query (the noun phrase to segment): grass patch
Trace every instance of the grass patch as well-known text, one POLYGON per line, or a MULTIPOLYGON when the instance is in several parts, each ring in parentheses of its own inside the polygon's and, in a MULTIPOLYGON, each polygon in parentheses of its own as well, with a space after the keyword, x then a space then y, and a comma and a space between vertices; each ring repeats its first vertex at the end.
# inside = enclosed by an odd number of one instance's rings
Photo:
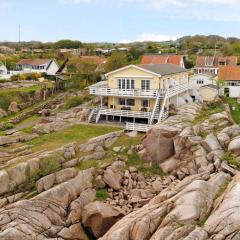
POLYGON ((40 119, 41 117, 37 115, 34 115, 24 120, 20 123, 16 124, 16 127, 22 127, 20 126, 25 125, 36 121, 40 119))
POLYGON ((236 99, 231 98, 227 98, 227 103, 229 104, 231 111, 231 115, 235 123, 240 124, 240 105, 237 101, 236 99))
POLYGON ((200 112, 198 116, 194 119, 193 123, 194 125, 202 123, 204 121, 209 118, 210 115, 224 111, 224 106, 221 104, 213 104, 209 106, 204 106, 202 110, 200 112))
POLYGON ((96 191, 96 199, 100 201, 105 201, 109 196, 107 190, 108 189, 100 189, 96 191))
POLYGON ((40 178, 42 177, 58 171, 61 169, 60 160, 59 161, 60 157, 56 154, 57 155, 53 156, 43 159, 40 164, 40 168, 41 170, 39 176, 38 174, 38 178, 40 178))
POLYGON ((229 152, 225 152, 221 160, 223 161, 227 161, 228 164, 233 167, 237 169, 238 170, 240 170, 240 162, 238 162, 236 158, 233 154, 229 152))
POLYGON ((82 124, 84 125, 75 125, 71 127, 64 130, 48 134, 42 135, 28 142, 28 144, 36 146, 32 149, 35 150, 40 150, 44 149, 49 150, 57 148, 71 142, 76 142, 81 143, 91 138, 106 134, 112 132, 120 130, 122 130, 116 127, 103 126, 95 125, 88 125, 82 124))
POLYGON ((229 182, 226 182, 220 189, 217 194, 214 198, 214 200, 215 200, 223 194, 228 186, 229 182))
POLYGON ((146 176, 157 175, 163 176, 164 174, 158 163, 152 163, 151 165, 151 162, 142 160, 140 159, 137 153, 134 153, 128 156, 127 167, 133 166, 135 167, 146 176))
POLYGON ((130 145, 135 145, 140 144, 142 139, 144 135, 145 134, 142 134, 138 133, 137 137, 133 138, 130 137, 126 135, 122 135, 112 146, 111 148, 119 146, 128 147, 132 146, 130 145))
POLYGON ((79 164, 76 168, 81 171, 94 167, 94 168, 98 168, 99 164, 101 161, 102 160, 87 160, 89 161, 84 161, 79 164))

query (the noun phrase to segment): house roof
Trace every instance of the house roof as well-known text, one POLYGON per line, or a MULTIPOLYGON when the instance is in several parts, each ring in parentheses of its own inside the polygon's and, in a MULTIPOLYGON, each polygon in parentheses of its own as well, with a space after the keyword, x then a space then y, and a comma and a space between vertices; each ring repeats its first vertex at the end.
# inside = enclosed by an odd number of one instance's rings
POLYGON ((173 64, 147 64, 143 65, 139 65, 139 67, 152 72, 162 76, 167 75, 174 74, 178 73, 187 72, 187 69, 183 68, 173 64))
POLYGON ((220 67, 219 62, 226 62, 226 65, 229 66, 236 66, 237 64, 237 56, 197 56, 196 62, 196 66, 194 67, 220 67))
POLYGON ((150 54, 146 54, 142 56, 141 64, 168 64, 166 63, 174 64, 180 66, 182 62, 183 58, 183 56, 181 55, 168 55, 150 54))
POLYGON ((53 60, 50 59, 24 59, 20 60, 17 64, 18 65, 42 65, 47 64, 51 61, 53 60))
POLYGON ((236 66, 232 67, 220 67, 219 70, 218 77, 220 80, 229 81, 240 81, 240 66, 236 66))
POLYGON ((97 64, 105 64, 107 63, 107 59, 103 57, 95 56, 81 56, 80 59, 83 60, 90 61, 97 64))

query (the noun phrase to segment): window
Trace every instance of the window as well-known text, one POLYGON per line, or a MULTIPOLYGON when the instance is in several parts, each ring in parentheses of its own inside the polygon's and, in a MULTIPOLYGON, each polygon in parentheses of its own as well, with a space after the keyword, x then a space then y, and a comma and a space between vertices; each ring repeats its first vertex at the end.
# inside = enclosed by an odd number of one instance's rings
POLYGON ((118 79, 118 88, 121 89, 122 88, 121 85, 122 87, 121 80, 122 79, 118 79))
POLYGON ((142 99, 142 107, 146 108, 147 106, 148 108, 149 101, 146 99, 142 99))
POLYGON ((135 84, 134 80, 130 79, 118 79, 118 88, 121 89, 134 89, 135 85, 135 84))
POLYGON ((150 80, 142 80, 141 83, 141 89, 144 90, 150 90, 150 80))
POLYGON ((204 80, 200 79, 198 79, 197 82, 197 84, 204 84, 204 80))
POLYGON ((135 100, 133 99, 127 99, 126 101, 126 105, 129 106, 135 106, 135 100))
POLYGON ((131 99, 119 98, 119 105, 125 106, 123 105, 130 106, 135 106, 135 99, 131 99))
POLYGON ((124 103, 126 103, 125 99, 126 100, 125 98, 119 98, 119 105, 127 105, 124 103))

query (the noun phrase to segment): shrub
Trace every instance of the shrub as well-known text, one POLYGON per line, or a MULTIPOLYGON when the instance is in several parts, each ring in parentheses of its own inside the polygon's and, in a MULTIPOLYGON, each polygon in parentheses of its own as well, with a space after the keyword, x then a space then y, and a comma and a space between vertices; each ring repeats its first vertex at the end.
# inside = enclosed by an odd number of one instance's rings
POLYGON ((10 123, 6 123, 3 127, 0 128, 0 131, 4 131, 7 130, 15 128, 14 127, 14 125, 10 123))
POLYGON ((82 97, 74 96, 75 97, 71 97, 66 101, 65 106, 65 108, 68 109, 74 107, 75 107, 82 104, 83 102, 83 101, 82 97))
POLYGON ((98 191, 97 189, 96 195, 96 199, 102 201, 106 200, 109 196, 107 190, 108 189, 99 189, 98 191))
POLYGON ((224 160, 228 162, 228 164, 234 167, 238 170, 240 170, 240 163, 233 154, 229 152, 225 152, 222 158, 222 161, 224 161, 224 160))

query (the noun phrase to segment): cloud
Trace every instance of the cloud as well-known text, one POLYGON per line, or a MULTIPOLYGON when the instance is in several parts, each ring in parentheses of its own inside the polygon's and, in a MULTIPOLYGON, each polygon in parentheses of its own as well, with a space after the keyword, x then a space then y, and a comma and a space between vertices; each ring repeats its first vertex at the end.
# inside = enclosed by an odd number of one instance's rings
POLYGON ((138 42, 152 41, 157 42, 167 41, 171 40, 175 40, 179 38, 180 37, 182 36, 175 36, 159 34, 149 33, 143 33, 136 38, 137 39, 129 40, 125 40, 127 39, 119 41, 121 43, 138 42))

